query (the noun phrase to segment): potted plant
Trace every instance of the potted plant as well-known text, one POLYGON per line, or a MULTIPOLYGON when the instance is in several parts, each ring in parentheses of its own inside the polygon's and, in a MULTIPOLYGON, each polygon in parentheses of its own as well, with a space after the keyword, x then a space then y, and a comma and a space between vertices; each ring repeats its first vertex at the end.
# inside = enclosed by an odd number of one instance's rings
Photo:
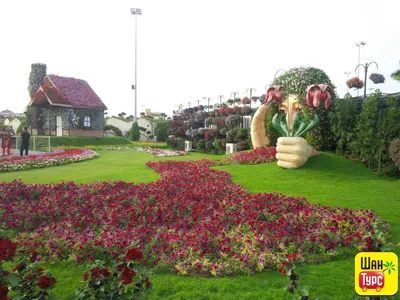
POLYGON ((393 80, 400 81, 400 69, 398 69, 392 73, 391 76, 393 80))
POLYGON ((363 88, 364 84, 364 83, 360 78, 356 77, 349 79, 346 83, 349 88, 352 88, 359 89, 363 88))
POLYGON ((372 73, 369 78, 374 84, 378 84, 386 82, 385 81, 385 77, 381 74, 376 73, 372 73))

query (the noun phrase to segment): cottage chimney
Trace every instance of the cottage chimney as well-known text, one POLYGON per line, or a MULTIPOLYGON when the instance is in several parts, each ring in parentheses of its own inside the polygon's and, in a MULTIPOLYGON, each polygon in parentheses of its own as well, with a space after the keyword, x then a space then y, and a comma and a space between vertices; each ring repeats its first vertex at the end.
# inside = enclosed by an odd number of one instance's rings
POLYGON ((40 87, 43 82, 43 81, 46 76, 47 67, 46 64, 40 63, 35 63, 31 65, 31 70, 29 78, 29 84, 28 89, 30 97, 31 98, 32 98, 37 89, 40 87))

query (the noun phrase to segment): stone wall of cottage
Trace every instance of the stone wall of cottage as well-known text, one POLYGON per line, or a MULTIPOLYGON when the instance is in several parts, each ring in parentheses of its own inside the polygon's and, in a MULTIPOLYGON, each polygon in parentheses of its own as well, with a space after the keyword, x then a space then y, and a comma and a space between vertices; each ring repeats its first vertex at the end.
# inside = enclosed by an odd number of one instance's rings
MULTIPOLYGON (((90 130, 103 131, 104 125, 104 111, 99 110, 87 109, 72 109, 75 116, 79 118, 79 121, 70 129, 90 130), (90 117, 90 127, 85 127, 84 120, 86 116, 90 117)), ((69 129, 69 124, 68 117, 70 108, 58 107, 53 107, 49 108, 39 108, 39 116, 40 120, 38 123, 38 127, 48 131, 50 127, 53 131, 56 127, 56 117, 60 116, 62 120, 62 128, 65 130, 69 129)))

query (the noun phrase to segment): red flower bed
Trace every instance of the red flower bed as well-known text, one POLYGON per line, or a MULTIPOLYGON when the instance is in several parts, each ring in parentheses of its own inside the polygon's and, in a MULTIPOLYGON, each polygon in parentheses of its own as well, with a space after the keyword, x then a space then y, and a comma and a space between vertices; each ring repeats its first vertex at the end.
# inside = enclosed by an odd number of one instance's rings
POLYGON ((274 147, 269 147, 267 148, 257 148, 252 151, 239 152, 234 154, 233 154, 220 162, 222 164, 258 164, 262 163, 271 162, 275 160, 276 152, 276 148, 274 147))
MULTIPOLYGON (((214 162, 204 160, 195 162, 168 161, 164 162, 148 162, 147 166, 162 174, 162 180, 147 184, 136 184, 120 182, 107 182, 78 185, 71 182, 53 185, 27 185, 21 182, 0 183, 0 209, 2 221, 5 227, 19 230, 22 234, 17 238, 20 244, 37 250, 42 257, 54 259, 67 259, 73 254, 78 261, 110 255, 115 256, 123 254, 124 249, 135 241, 143 251, 143 259, 171 267, 181 273, 222 275, 240 273, 249 273, 266 269, 277 269, 290 257, 295 258, 331 251, 343 246, 367 251, 377 249, 383 238, 387 238, 389 226, 376 217, 372 211, 353 210, 328 207, 309 203, 303 198, 286 197, 282 195, 265 193, 251 194, 238 184, 233 184, 229 172, 209 169, 214 162)), ((140 258, 140 254, 131 252, 129 256, 140 258)))

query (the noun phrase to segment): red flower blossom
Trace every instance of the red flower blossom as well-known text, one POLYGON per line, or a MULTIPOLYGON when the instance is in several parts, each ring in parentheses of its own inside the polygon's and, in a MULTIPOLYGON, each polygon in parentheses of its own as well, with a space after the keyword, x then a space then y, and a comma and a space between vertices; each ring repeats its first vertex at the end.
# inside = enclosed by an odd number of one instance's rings
POLYGON ((276 86, 272 86, 267 89, 265 97, 266 98, 266 102, 271 102, 280 103, 283 101, 284 95, 284 87, 280 85, 274 85, 276 86))
POLYGON ((7 239, 0 238, 0 261, 7 259, 11 259, 15 254, 16 248, 16 244, 7 239))
POLYGON ((149 288, 152 284, 147 276, 146 278, 145 276, 145 282, 146 288, 149 288))
POLYGON ((284 262, 278 270, 279 272, 286 276, 287 274, 286 267, 287 269, 290 265, 289 263, 285 262, 284 262))
POLYGON ((83 276, 83 280, 86 281, 88 280, 89 276, 88 272, 87 274, 86 272, 83 276))
POLYGON ((40 289, 45 289, 53 286, 56 282, 55 278, 54 278, 47 276, 40 276, 38 280, 38 285, 40 289))
POLYGON ((143 256, 143 255, 140 249, 138 248, 132 248, 134 249, 129 249, 126 255, 126 260, 130 261, 134 260, 138 260, 138 261, 142 260, 143 256))
POLYGON ((7 296, 9 289, 8 291, 8 287, 1 282, 0 283, 0 300, 9 300, 8 296, 7 296))
POLYGON ((121 274, 121 278, 124 285, 127 285, 131 283, 133 279, 133 278, 136 274, 133 270, 129 268, 125 268, 122 272, 121 274))
POLYGON ((38 256, 38 254, 35 250, 31 249, 29 251, 30 258, 31 256, 31 261, 33 262, 37 260, 38 256))
POLYGON ((317 107, 319 106, 321 101, 325 101, 325 108, 329 108, 329 107, 331 103, 331 93, 333 93, 333 91, 331 87, 327 85, 323 84, 318 84, 320 85, 311 85, 307 87, 306 104, 310 107, 317 107))
POLYGON ((293 261, 301 255, 298 253, 292 253, 287 255, 286 254, 287 259, 291 261, 293 261))

